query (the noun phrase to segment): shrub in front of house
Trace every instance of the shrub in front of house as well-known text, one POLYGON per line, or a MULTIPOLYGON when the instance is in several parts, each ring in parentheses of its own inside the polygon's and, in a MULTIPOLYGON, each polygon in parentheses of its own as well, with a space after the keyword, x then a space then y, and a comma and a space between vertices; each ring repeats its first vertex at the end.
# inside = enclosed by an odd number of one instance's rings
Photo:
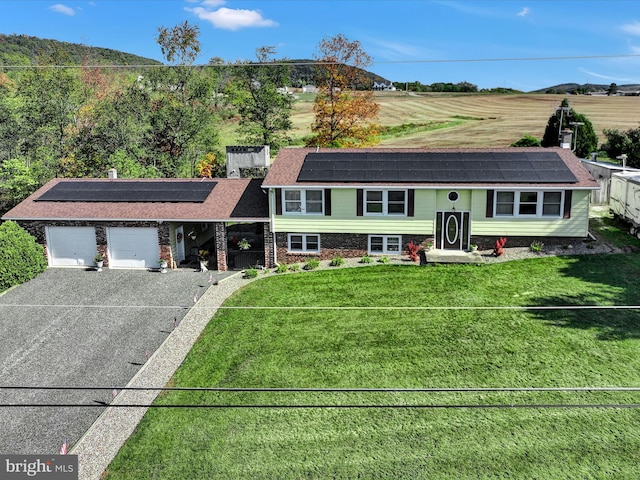
POLYGON ((42 246, 36 243, 35 239, 25 230, 16 223, 11 221, 7 221, 0 225, 0 291, 3 291, 11 287, 25 282, 35 277, 46 269, 47 263, 42 246))
POLYGON ((369 264, 373 262, 373 258, 367 254, 366 254, 360 259, 360 263, 369 264))
POLYGON ((320 264, 320 261, 316 258, 309 258, 305 264, 304 269, 307 270, 312 270, 318 268, 320 264))
POLYGON ((250 268, 245 271, 245 278, 256 278, 258 275, 258 270, 254 268, 250 268))
POLYGON ((337 256, 333 258, 330 263, 330 266, 340 266, 344 265, 345 261, 345 259, 344 258, 340 256, 337 256))
POLYGON ((275 271, 277 272, 275 273, 285 273, 288 271, 288 267, 286 264, 282 263, 283 264, 278 264, 275 271))

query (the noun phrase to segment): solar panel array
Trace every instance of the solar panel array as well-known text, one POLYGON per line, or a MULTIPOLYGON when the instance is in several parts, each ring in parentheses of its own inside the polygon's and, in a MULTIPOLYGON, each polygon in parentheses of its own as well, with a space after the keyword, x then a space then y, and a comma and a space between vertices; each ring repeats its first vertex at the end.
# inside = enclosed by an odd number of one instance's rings
POLYGON ((131 182, 93 181, 75 182, 60 182, 41 195, 36 201, 75 202, 148 202, 195 203, 204 203, 216 184, 215 182, 195 182, 183 181, 157 182, 139 181, 131 182))
POLYGON ((325 152, 307 154, 298 177, 298 182, 330 182, 451 183, 574 183, 578 181, 562 159, 555 151, 543 152, 447 152, 443 153, 421 152, 325 152))

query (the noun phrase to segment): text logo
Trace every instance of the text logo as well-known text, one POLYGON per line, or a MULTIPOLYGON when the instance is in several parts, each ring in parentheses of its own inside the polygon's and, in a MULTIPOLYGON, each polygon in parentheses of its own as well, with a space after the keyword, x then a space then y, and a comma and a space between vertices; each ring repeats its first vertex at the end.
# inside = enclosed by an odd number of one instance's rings
POLYGON ((0 479, 5 480, 33 479, 62 480, 78 480, 78 457, 75 455, 0 455, 0 479))

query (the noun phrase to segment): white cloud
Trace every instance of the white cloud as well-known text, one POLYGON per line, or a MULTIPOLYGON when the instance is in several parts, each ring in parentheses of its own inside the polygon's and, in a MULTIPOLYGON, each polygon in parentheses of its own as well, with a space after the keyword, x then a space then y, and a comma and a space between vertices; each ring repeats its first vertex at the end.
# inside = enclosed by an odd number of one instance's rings
POLYGON ((277 22, 264 18, 259 10, 231 9, 225 7, 217 8, 225 3, 224 0, 204 0, 200 6, 192 8, 185 8, 185 10, 193 13, 200 19, 210 22, 214 27, 234 31, 244 28, 259 27, 269 27, 278 26, 277 22))
POLYGON ((524 17, 526 16, 530 13, 530 9, 527 7, 525 7, 516 15, 520 17, 524 17))
POLYGON ((639 21, 635 21, 635 22, 628 24, 623 25, 619 28, 626 33, 637 36, 640 36, 640 23, 639 21))
POLYGON ((616 81, 617 82, 629 82, 633 81, 633 79, 616 77, 605 75, 594 72, 591 71, 584 68, 578 68, 581 72, 594 77, 606 80, 616 81))
POLYGON ((70 7, 66 6, 62 4, 56 4, 48 8, 50 9, 48 10, 70 16, 74 16, 76 13, 74 9, 70 7))
POLYGON ((413 45, 404 43, 383 41, 381 40, 371 40, 371 42, 377 44, 380 48, 384 50, 383 56, 386 58, 411 57, 417 57, 421 55, 421 49, 413 45))

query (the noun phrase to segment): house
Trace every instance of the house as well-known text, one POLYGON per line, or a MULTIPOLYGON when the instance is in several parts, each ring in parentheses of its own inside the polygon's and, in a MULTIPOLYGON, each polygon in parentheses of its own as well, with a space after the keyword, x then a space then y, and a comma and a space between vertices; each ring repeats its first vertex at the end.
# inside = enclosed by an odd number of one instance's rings
MULTIPOLYGON (((293 148, 281 149, 264 179, 238 178, 200 179, 117 179, 53 179, 2 217, 17 222, 45 246, 50 266, 81 267, 91 266, 97 251, 105 257, 105 266, 116 268, 156 268, 159 256, 168 257, 174 267, 197 265, 200 256, 207 256, 210 268, 225 270, 303 261, 311 255, 325 260, 335 256, 400 255, 410 241, 417 243, 428 242, 440 249, 465 250, 473 243, 491 247, 497 237, 508 237, 509 245, 528 245, 534 240, 580 241, 588 235, 589 194, 600 187, 570 149, 518 148, 490 149, 313 149, 293 148)), ((247 165, 268 165, 268 150, 257 147, 232 147, 226 154, 236 157, 237 170, 247 165)))
POLYGON ((373 83, 373 90, 382 91, 396 91, 396 88, 390 80, 388 86, 384 81, 379 83, 375 81, 373 83))
POLYGON ((160 255, 169 259, 173 266, 199 265, 199 256, 207 257, 210 268, 224 270, 231 268, 245 268, 251 265, 268 265, 272 256, 269 229, 267 196, 261 188, 262 179, 231 178, 209 179, 56 179, 52 180, 3 216, 3 220, 14 220, 33 235, 46 249, 49 265, 59 267, 85 267, 93 265, 93 260, 98 250, 105 258, 105 266, 113 268, 157 268, 160 255), (239 249, 237 245, 244 238, 252 246, 246 250, 239 249))
POLYGON ((409 242, 431 242, 438 249, 466 250, 473 243, 491 247, 497 237, 508 237, 509 245, 529 245, 534 240, 561 239, 568 242, 587 238, 590 191, 600 188, 570 149, 520 148, 488 149, 306 149, 281 149, 261 187, 269 190, 270 216, 276 262, 296 262, 313 255, 326 260, 334 256, 357 257, 367 254, 399 255, 409 242))

